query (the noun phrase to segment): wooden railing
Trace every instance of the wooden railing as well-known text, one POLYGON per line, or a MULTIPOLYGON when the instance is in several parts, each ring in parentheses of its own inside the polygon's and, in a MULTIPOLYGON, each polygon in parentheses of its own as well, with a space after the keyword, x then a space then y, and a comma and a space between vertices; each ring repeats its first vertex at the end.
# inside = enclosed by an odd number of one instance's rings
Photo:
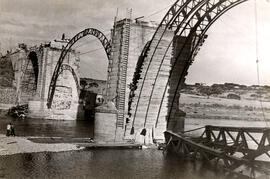
POLYGON ((205 129, 200 137, 189 137, 182 133, 177 134, 170 131, 165 131, 166 145, 166 149, 185 156, 193 157, 199 159, 203 159, 209 161, 214 161, 218 164, 222 164, 226 170, 234 173, 243 174, 243 173, 248 176, 254 178, 260 175, 270 175, 270 157, 269 153, 270 147, 270 128, 246 127, 240 128, 236 127, 206 126, 205 125, 205 129), (245 170, 248 168, 248 171, 245 170))

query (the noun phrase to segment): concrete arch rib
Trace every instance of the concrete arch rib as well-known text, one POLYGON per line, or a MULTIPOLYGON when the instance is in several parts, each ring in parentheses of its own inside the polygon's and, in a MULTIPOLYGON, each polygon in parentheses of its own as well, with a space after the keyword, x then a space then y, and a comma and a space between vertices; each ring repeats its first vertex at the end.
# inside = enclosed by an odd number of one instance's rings
MULTIPOLYGON (((193 13, 186 25, 182 27, 178 26, 174 36, 178 35, 182 35, 186 31, 188 35, 186 39, 183 46, 187 46, 187 44, 192 42, 192 53, 190 56, 188 61, 193 61, 191 60, 199 45, 204 35, 207 30, 220 16, 233 7, 247 0, 224 0, 220 1, 206 1, 203 6, 202 6, 193 13)), ((174 91, 174 95, 172 100, 169 105, 169 112, 167 118, 171 118, 172 108, 174 103, 181 79, 183 80, 182 77, 179 79, 179 83, 174 91)), ((163 95, 166 93, 169 81, 168 80, 165 86, 161 103, 159 103, 160 105, 158 108, 158 114, 156 118, 158 120, 162 104, 165 96, 163 95)), ((151 97, 147 99, 149 100, 147 107, 149 110, 150 103, 153 98, 152 94, 156 86, 154 82, 153 88, 152 86, 151 97)), ((162 60, 156 74, 155 81, 156 81, 160 72, 161 67, 163 64, 162 60)), ((175 63, 174 63, 168 79, 170 79, 173 71, 175 67, 175 63)), ((143 74, 146 79, 149 72, 147 70, 143 74)), ((183 47, 178 54, 176 60, 183 52, 183 47)), ((168 49, 172 42, 168 46, 168 47, 164 56, 163 57, 163 61, 167 54, 168 49)), ((147 117, 148 109, 146 113, 145 119, 146 121, 147 117)), ((185 76, 183 72, 180 76, 181 76, 185 76)))
MULTIPOLYGON (((172 29, 175 27, 179 26, 183 26, 184 23, 192 13, 193 11, 202 5, 205 0, 189 0, 187 1, 180 1, 182 2, 176 1, 175 3, 169 10, 158 27, 150 42, 150 46, 149 44, 145 45, 147 46, 146 50, 144 49, 147 53, 145 56, 140 56, 140 58, 143 58, 143 68, 137 68, 135 73, 134 76, 136 76, 136 74, 142 74, 140 75, 144 77, 140 80, 141 85, 139 85, 139 90, 136 85, 137 84, 132 84, 136 86, 131 91, 132 94, 136 93, 134 94, 131 100, 130 98, 131 103, 129 105, 129 109, 134 108, 133 115, 131 110, 130 112, 133 116, 132 123, 132 127, 133 127, 142 93, 144 87, 146 87, 144 83, 146 79, 146 75, 150 68, 150 65, 152 61, 155 54, 159 53, 159 49, 158 48, 160 43, 162 43, 162 39, 166 36, 166 32, 168 29, 172 29)), ((142 62, 139 59, 140 63, 142 62)))
POLYGON ((71 48, 77 41, 86 36, 91 35, 96 37, 100 41, 103 46, 105 51, 108 58, 109 64, 111 63, 111 52, 112 50, 110 42, 102 32, 94 28, 88 28, 84 30, 75 35, 68 43, 63 49, 61 53, 58 61, 54 70, 52 78, 50 83, 47 102, 47 107, 50 108, 51 108, 52 101, 54 96, 56 85, 57 80, 60 73, 59 73, 62 66, 64 60, 67 54, 71 49, 71 48))
MULTIPOLYGON (((194 56, 194 52, 197 50, 200 43, 204 37, 204 36, 206 32, 209 28, 219 17, 230 9, 241 3, 246 1, 247 0, 238 1, 231 2, 227 4, 224 6, 220 7, 216 5, 213 5, 216 9, 220 8, 217 12, 216 10, 216 14, 210 19, 209 20, 207 24, 204 24, 198 29, 200 23, 205 23, 205 18, 209 18, 206 16, 209 15, 211 11, 213 8, 205 12, 205 15, 203 15, 193 28, 193 31, 191 28, 191 30, 188 37, 186 37, 190 39, 195 34, 197 34, 196 38, 197 38, 194 42, 193 47, 191 50, 190 57, 189 55, 188 60, 184 61, 187 62, 187 61, 191 63, 194 56)), ((171 118, 173 105, 173 104, 178 101, 175 101, 178 91, 179 87, 181 86, 181 82, 183 82, 184 78, 186 75, 188 69, 184 70, 183 70, 178 81, 177 82, 176 89, 174 89, 173 93, 174 93, 172 102, 171 103, 168 115, 168 119, 171 118)), ((164 95, 165 97, 166 90, 168 87, 169 80, 171 79, 172 74, 170 74, 169 79, 166 84, 166 88, 163 92, 162 102, 164 99, 164 95)), ((183 51, 184 46, 188 44, 188 40, 186 40, 182 48, 178 54, 177 57, 178 59, 179 57, 183 51)), ((176 65, 176 60, 175 62, 172 66, 172 72, 173 72, 176 65)), ((157 113, 161 114, 160 113, 161 104, 159 107, 159 112, 157 113)), ((188 65, 183 65, 188 68, 190 66, 188 65)), ((221 1, 219 2, 223 3, 226 1, 221 1)))
MULTIPOLYGON (((190 31, 189 37, 193 36, 195 34, 199 34, 197 38, 194 42, 190 53, 186 61, 186 64, 184 65, 184 69, 180 75, 177 83, 176 88, 174 91, 173 97, 172 104, 174 104, 177 96, 178 91, 181 86, 184 82, 190 65, 191 65, 200 45, 202 45, 202 40, 203 40, 206 33, 213 23, 220 17, 229 10, 234 7, 242 3, 248 1, 246 0, 237 0, 235 1, 230 1, 229 4, 225 4, 228 6, 219 6, 221 5, 214 6, 215 10, 216 8, 217 10, 213 17, 209 18, 207 17, 211 12, 212 11, 207 11, 205 15, 200 19, 198 23, 199 24, 194 27, 196 28, 190 31), (208 21, 207 25, 203 24, 204 25, 200 26, 199 23, 205 22, 205 18, 209 19, 208 20, 208 21)), ((169 111, 168 116, 168 120, 173 114, 173 105, 171 105, 169 111)), ((173 64, 172 70, 174 70, 174 69, 177 63, 173 64)), ((181 52, 180 52, 177 57, 178 59, 179 57, 181 52)))

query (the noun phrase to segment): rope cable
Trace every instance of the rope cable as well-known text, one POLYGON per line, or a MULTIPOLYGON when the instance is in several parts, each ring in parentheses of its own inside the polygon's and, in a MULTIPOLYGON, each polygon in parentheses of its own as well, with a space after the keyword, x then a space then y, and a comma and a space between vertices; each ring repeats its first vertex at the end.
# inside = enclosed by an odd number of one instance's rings
MULTIPOLYGON (((81 56, 87 54, 92 53, 99 50, 103 49, 105 48, 101 47, 99 48, 93 49, 79 54, 79 56, 81 56)), ((132 49, 133 50, 139 49, 140 48, 144 48, 140 46, 137 47, 132 49)), ((137 39, 136 35, 135 37, 128 39, 131 40, 137 39)), ((153 33, 151 32, 147 32, 149 33, 145 33, 145 35, 148 35, 153 33)))
POLYGON ((99 50, 104 49, 104 47, 99 47, 101 48, 98 48, 84 52, 79 54, 78 56, 80 56, 91 53, 95 52, 99 50))
POLYGON ((268 125, 268 124, 266 120, 262 98, 260 83, 260 77, 259 60, 259 51, 258 44, 259 46, 258 39, 258 17, 257 4, 257 0, 254 0, 254 11, 255 19, 254 17, 255 23, 255 45, 256 51, 255 49, 256 57, 256 63, 257 69, 256 67, 257 73, 257 83, 259 87, 259 98, 258 96, 259 100, 261 109, 264 121, 265 121, 267 127, 268 125))
MULTIPOLYGON (((144 18, 148 18, 160 13, 165 10, 172 6, 173 5, 170 5, 164 8, 154 12, 144 17, 144 18)), ((76 49, 85 45, 92 43, 96 41, 98 41, 98 39, 93 39, 95 40, 92 40, 88 42, 81 44, 75 47, 72 48, 76 49)), ((108 32, 112 30, 107 30, 103 32, 108 32)), ((110 35, 110 33, 106 34, 105 35, 105 36, 110 35)))
POLYGON ((171 4, 169 5, 164 8, 154 12, 144 17, 144 18, 148 18, 157 14, 158 14, 172 6, 174 4, 171 4))

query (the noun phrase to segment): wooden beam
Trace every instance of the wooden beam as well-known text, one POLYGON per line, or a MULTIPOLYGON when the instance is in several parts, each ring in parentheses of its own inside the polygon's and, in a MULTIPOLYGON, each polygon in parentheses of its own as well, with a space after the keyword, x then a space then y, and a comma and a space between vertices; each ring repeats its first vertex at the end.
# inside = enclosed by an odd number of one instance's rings
POLYGON ((216 131, 220 131, 222 128, 228 130, 226 131, 237 132, 241 132, 239 131, 247 132, 245 131, 252 133, 263 133, 265 131, 269 131, 270 134, 270 128, 262 127, 239 127, 241 128, 237 127, 230 127, 218 126, 214 126, 208 125, 207 127, 211 130, 216 131))

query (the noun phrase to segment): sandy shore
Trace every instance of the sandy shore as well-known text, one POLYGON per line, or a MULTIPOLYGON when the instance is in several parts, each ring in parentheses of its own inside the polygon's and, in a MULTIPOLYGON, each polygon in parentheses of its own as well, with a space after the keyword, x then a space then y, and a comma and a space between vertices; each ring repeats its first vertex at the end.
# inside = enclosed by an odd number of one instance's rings
POLYGON ((0 155, 11 155, 21 153, 25 153, 44 152, 46 151, 51 152, 70 151, 71 150, 79 150, 83 149, 82 147, 78 147, 74 144, 47 144, 35 143, 31 141, 24 137, 6 137, 5 135, 1 134, 0 135, 0 155))

